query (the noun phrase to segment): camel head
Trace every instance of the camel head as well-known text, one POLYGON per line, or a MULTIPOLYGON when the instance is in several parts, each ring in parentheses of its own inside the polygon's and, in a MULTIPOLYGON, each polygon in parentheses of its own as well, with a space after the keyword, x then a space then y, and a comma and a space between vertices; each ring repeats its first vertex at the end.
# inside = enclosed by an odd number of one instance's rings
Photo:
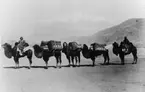
POLYGON ((84 50, 88 50, 88 46, 85 44, 83 44, 82 49, 84 50))
POLYGON ((8 49, 12 49, 12 46, 10 44, 6 43, 5 43, 1 45, 5 50, 8 49))
POLYGON ((7 43, 3 43, 5 44, 2 44, 2 48, 4 48, 4 53, 7 58, 11 58, 13 54, 11 53, 13 53, 11 45, 7 43))
POLYGON ((39 45, 36 44, 33 46, 34 50, 34 55, 38 58, 42 58, 43 54, 43 50, 39 45))
POLYGON ((83 48, 83 45, 82 44, 78 44, 78 47, 81 52, 83 48))
POLYGON ((64 51, 66 50, 68 45, 67 42, 64 42, 63 45, 62 52, 66 52, 64 51))
POLYGON ((112 44, 114 48, 118 48, 119 46, 120 45, 116 42, 115 42, 112 44))
POLYGON ((111 45, 113 45, 113 53, 118 56, 119 52, 120 48, 119 50, 119 46, 117 42, 115 42, 111 45))
POLYGON ((67 42, 64 42, 63 45, 63 47, 67 47, 68 46, 67 42))
POLYGON ((82 55, 86 58, 90 58, 91 56, 90 51, 91 53, 91 51, 86 44, 83 44, 82 49, 82 55))

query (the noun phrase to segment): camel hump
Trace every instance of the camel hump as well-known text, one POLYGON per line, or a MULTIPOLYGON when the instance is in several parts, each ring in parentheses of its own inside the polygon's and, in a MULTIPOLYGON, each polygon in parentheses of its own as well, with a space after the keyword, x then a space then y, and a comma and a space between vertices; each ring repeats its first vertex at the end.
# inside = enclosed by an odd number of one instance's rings
POLYGON ((70 50, 75 50, 83 47, 81 46, 83 45, 76 43, 78 42, 70 42, 69 45, 70 50))
POLYGON ((106 44, 93 43, 92 42, 91 47, 95 50, 103 50, 104 51, 108 49, 105 48, 106 44))

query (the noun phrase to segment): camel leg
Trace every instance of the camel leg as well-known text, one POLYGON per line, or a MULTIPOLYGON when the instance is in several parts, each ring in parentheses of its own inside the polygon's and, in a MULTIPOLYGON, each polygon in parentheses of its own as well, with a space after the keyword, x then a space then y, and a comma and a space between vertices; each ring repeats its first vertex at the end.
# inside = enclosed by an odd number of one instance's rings
POLYGON ((49 59, 45 61, 46 66, 46 70, 48 67, 48 61, 49 59))
POLYGON ((19 61, 17 61, 16 66, 16 68, 19 68, 19 61))
POLYGON ((61 56, 61 52, 60 52, 59 56, 58 60, 59 58, 60 67, 61 69, 61 62, 62 64, 61 56))
POLYGON ((107 59, 105 55, 104 60, 104 64, 106 64, 106 61, 107 59))
POLYGON ((19 67, 19 61, 18 63, 18 69, 19 67))
POLYGON ((62 59, 61 61, 61 56, 59 56, 60 67, 61 67, 62 59))
POLYGON ((14 59, 15 65, 15 70, 17 66, 17 61, 15 60, 15 56, 13 59, 14 59))
POLYGON ((31 68, 32 60, 32 56, 30 57, 31 56, 27 56, 27 57, 29 61, 29 70, 31 68))
POLYGON ((138 57, 137 56, 137 48, 135 47, 132 48, 132 53, 134 60, 132 64, 136 64, 137 62, 138 57))
POLYGON ((70 65, 70 56, 67 56, 68 61, 69 63, 69 67, 70 65))
POLYGON ((18 68, 19 66, 19 59, 16 57, 14 57, 15 64, 15 68, 18 68))
POLYGON ((32 53, 30 54, 28 54, 27 57, 29 61, 29 70, 31 68, 32 62, 32 53))
POLYGON ((110 59, 109 55, 109 51, 107 51, 107 53, 106 57, 108 62, 106 63, 109 64, 110 59))
POLYGON ((56 67, 58 67, 58 64, 59 60, 57 56, 55 57, 56 59, 56 67))
POLYGON ((137 61, 138 57, 136 55, 135 62, 136 60, 135 64, 137 64, 137 61))
POLYGON ((15 61, 15 70, 17 67, 17 63, 15 61))
POLYGON ((92 66, 95 66, 95 57, 92 57, 91 59, 93 63, 92 62, 92 66))
POLYGON ((121 60, 121 64, 124 65, 124 57, 126 57, 122 54, 119 55, 121 60))
POLYGON ((77 66, 77 60, 78 62, 77 57, 76 55, 75 57, 75 61, 76 61, 75 65, 77 66))
POLYGON ((80 54, 78 57, 79 65, 80 67, 80 54))
POLYGON ((107 59, 108 57, 107 61, 108 59, 108 63, 109 65, 110 58, 108 55, 107 59))
POLYGON ((132 52, 132 53, 134 60, 132 64, 136 64, 137 62, 137 58, 138 58, 136 53, 132 52))
POLYGON ((74 56, 71 56, 72 64, 74 67, 74 56))
POLYGON ((48 62, 46 60, 46 68, 48 68, 48 62))
POLYGON ((45 58, 44 56, 43 59, 44 60, 46 65, 46 68, 47 70, 48 66, 49 57, 45 58))
POLYGON ((31 68, 32 60, 33 59, 29 59, 29 68, 31 68))
POLYGON ((132 65, 133 64, 135 64, 135 57, 132 51, 133 59, 132 65))
POLYGON ((104 64, 106 64, 106 60, 107 58, 106 54, 103 54, 104 62, 104 64))

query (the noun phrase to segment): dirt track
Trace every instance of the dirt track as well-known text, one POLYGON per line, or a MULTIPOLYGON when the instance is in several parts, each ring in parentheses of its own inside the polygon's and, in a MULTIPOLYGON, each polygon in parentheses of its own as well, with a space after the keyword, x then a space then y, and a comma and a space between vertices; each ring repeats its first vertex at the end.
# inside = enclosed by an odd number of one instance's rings
POLYGON ((44 69, 43 65, 45 65, 44 61, 34 58, 33 60, 33 64, 31 69, 27 69, 26 65, 27 66, 29 65, 27 60, 25 59, 27 58, 21 59, 20 60, 20 66, 23 66, 19 69, 14 69, 14 63, 12 59, 8 59, 4 57, 3 56, 3 61, 1 62, 1 66, 0 70, 1 74, 0 79, 1 80, 0 84, 0 88, 1 92, 145 92, 145 66, 144 68, 145 62, 145 58, 139 58, 138 63, 139 64, 134 65, 130 64, 132 63, 132 58, 126 58, 126 65, 119 65, 120 61, 117 57, 112 59, 111 60, 112 65, 100 65, 100 62, 101 64, 103 60, 100 56, 96 61, 96 66, 91 68, 90 64, 92 64, 91 60, 82 58, 81 63, 82 67, 74 67, 76 68, 66 66, 68 63, 65 57, 63 56, 63 67, 59 69, 54 68, 55 64, 55 59, 53 58, 50 59, 49 64, 50 67, 48 69, 44 69))

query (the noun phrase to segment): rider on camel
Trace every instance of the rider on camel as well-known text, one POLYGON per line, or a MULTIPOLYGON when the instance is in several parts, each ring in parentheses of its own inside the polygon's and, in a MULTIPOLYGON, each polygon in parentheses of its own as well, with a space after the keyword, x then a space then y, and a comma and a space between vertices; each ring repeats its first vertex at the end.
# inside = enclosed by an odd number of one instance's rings
POLYGON ((127 53, 130 49, 129 48, 134 45, 128 40, 126 36, 125 35, 123 42, 121 42, 121 45, 125 44, 124 45, 126 49, 126 51, 127 53))
POLYGON ((130 42, 125 35, 123 42, 127 44, 130 44, 130 42))
POLYGON ((20 36, 20 39, 18 43, 18 50, 20 51, 20 55, 23 55, 23 52, 25 41, 22 36, 21 38, 20 36))

